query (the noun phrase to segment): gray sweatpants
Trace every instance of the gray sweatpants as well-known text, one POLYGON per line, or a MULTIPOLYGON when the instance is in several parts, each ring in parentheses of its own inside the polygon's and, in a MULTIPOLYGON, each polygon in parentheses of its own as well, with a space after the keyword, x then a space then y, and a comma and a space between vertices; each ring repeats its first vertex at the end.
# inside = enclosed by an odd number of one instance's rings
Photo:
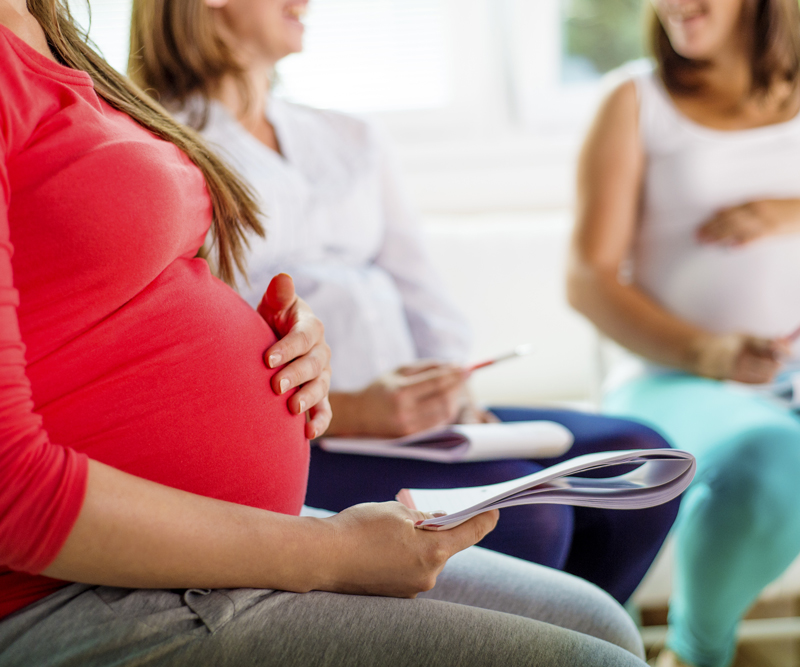
POLYGON ((267 665, 285 667, 347 666, 403 667, 484 665, 554 667, 643 667, 641 642, 635 626, 621 607, 601 590, 575 577, 475 547, 452 557, 434 589, 415 600, 343 595, 323 592, 302 594, 256 589, 203 590, 138 590, 73 584, 0 621, 0 667, 158 665, 181 667, 267 665))

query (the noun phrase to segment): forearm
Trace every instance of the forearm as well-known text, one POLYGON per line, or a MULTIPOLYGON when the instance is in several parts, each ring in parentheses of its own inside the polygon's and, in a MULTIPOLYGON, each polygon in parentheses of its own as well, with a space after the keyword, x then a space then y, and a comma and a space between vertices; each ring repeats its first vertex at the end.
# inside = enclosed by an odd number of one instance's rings
POLYGON ((59 555, 43 574, 64 580, 127 587, 162 588, 206 588, 251 587, 303 591, 325 588, 330 577, 323 554, 330 555, 335 537, 329 524, 319 519, 292 517, 191 494, 141 479, 93 461, 90 465, 87 492, 80 515, 59 555))
POLYGON ((600 331, 631 351, 657 363, 695 373, 702 362, 703 351, 715 336, 675 316, 655 302, 635 286, 621 283, 614 273, 591 268, 576 261, 571 268, 568 284, 568 292, 570 304, 595 324, 600 331))
POLYGON ((295 591, 324 590, 347 593, 411 597, 434 586, 436 578, 449 556, 481 540, 496 524, 497 511, 487 512, 443 534, 415 529, 415 524, 431 516, 396 503, 362 504, 326 519, 302 518, 273 513, 197 496, 136 478, 99 463, 91 461, 87 492, 82 511, 59 555, 43 574, 68 581, 142 588, 224 588, 249 587, 295 591))
POLYGON ((332 413, 332 418, 325 435, 333 436, 356 435, 360 434, 364 431, 359 398, 359 392, 330 392, 328 397, 331 405, 332 413))

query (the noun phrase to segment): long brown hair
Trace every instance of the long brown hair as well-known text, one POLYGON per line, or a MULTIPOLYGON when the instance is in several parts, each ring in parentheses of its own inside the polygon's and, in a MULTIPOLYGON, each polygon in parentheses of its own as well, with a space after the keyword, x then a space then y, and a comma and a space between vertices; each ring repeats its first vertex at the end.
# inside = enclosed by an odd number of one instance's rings
MULTIPOLYGON (((800 84, 800 6, 797 0, 744 0, 742 25, 753 26, 745 48, 749 48, 752 83, 751 94, 758 96, 767 95, 775 83, 781 81, 788 83, 796 90, 800 84)), ((666 32, 654 9, 650 6, 649 29, 650 49, 657 62, 659 74, 669 90, 676 92, 697 92, 699 76, 707 63, 683 58, 673 49, 666 32)))
POLYGON ((250 231, 263 236, 263 229, 257 217, 257 208, 248 189, 204 144, 197 134, 173 121, 161 106, 150 98, 137 86, 114 70, 89 45, 86 36, 78 27, 65 4, 60 0, 27 0, 28 9, 41 25, 51 48, 66 66, 87 72, 93 80, 96 92, 113 107, 127 114, 158 137, 173 143, 184 152, 203 173, 213 206, 213 219, 212 228, 216 246, 217 270, 221 278, 230 284, 234 283, 234 266, 244 274, 244 249, 247 245, 246 234, 250 231))
POLYGON ((243 70, 215 26, 211 9, 201 0, 133 0, 128 75, 143 89, 171 109, 183 109, 190 98, 197 96, 201 104, 190 109, 188 123, 197 130, 205 125, 208 110, 208 102, 222 77, 231 74, 241 87, 244 98, 249 97, 243 70))

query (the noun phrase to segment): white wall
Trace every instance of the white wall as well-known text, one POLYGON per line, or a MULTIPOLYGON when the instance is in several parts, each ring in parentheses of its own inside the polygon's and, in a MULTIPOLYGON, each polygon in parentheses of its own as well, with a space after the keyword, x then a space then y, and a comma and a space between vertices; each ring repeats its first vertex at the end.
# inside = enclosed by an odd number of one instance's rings
POLYGON ((475 334, 473 359, 480 360, 506 351, 522 343, 533 343, 534 354, 475 373, 472 384, 478 398, 488 404, 528 404, 552 401, 593 399, 596 386, 596 336, 592 327, 568 307, 564 293, 564 280, 571 216, 568 209, 556 211, 516 213, 499 211, 476 214, 458 214, 427 216, 425 223, 426 237, 432 254, 457 302, 470 318, 475 334))

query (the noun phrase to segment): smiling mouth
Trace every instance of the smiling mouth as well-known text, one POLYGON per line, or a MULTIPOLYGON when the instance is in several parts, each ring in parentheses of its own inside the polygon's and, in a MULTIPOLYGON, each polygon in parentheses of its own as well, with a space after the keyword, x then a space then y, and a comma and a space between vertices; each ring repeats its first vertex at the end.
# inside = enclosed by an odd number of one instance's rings
POLYGON ((688 4, 666 4, 666 18, 672 23, 680 24, 699 17, 706 13, 699 3, 692 3, 688 4))

